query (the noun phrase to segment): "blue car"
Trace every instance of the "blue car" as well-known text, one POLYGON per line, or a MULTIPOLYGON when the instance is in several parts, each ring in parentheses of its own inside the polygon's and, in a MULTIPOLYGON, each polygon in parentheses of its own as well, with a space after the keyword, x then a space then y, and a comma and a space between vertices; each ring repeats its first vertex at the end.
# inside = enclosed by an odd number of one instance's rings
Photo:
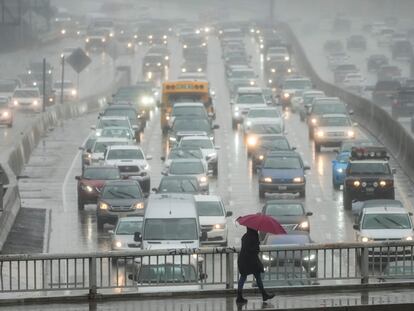
POLYGON ((336 189, 340 189, 340 186, 343 185, 346 173, 346 169, 349 162, 349 159, 351 154, 349 151, 345 151, 338 154, 336 158, 336 159, 332 161, 332 183, 334 188, 336 189))
POLYGON ((275 151, 267 154, 260 169, 258 174, 259 184, 259 197, 264 198, 266 193, 299 193, 299 197, 305 197, 306 190, 305 189, 306 184, 305 171, 310 169, 310 166, 305 166, 300 155, 294 151, 275 151))

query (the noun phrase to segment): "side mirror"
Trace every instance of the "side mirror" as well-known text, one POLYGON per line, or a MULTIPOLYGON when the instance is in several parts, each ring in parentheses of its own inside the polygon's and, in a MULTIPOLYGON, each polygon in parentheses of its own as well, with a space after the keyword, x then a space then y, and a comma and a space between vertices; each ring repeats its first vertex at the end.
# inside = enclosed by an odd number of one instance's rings
POLYGON ((133 275, 134 274, 128 274, 128 279, 130 280, 134 280, 133 275))
POLYGON ((359 224, 354 224, 353 227, 354 230, 360 230, 360 228, 359 224))
POLYGON ((77 175, 79 176, 75 176, 75 180, 80 180, 81 178, 81 176, 77 175))
POLYGON ((152 155, 147 155, 146 158, 146 160, 152 160, 152 155))
POLYGON ((296 150, 298 148, 294 147, 291 147, 291 150, 296 150))
POLYGON ((234 105, 234 102, 232 101, 230 101, 230 105, 234 105))
POLYGON ((354 114, 354 112, 351 108, 351 110, 349 110, 349 114, 352 115, 354 114))
POLYGON ((210 176, 213 176, 213 170, 208 170, 208 174, 206 175, 210 176))
POLYGON ((86 149, 82 146, 80 146, 79 145, 78 150, 82 150, 82 151, 86 149))
POLYGON ((125 180, 129 179, 129 176, 127 175, 123 175, 122 174, 121 179, 125 180))
POLYGON ((92 153, 92 151, 89 147, 88 149, 86 149, 87 154, 88 153, 92 153))
POLYGON ((303 169, 306 170, 310 170, 311 169, 309 165, 305 165, 303 169))
POLYGON ((158 189, 154 187, 155 188, 150 189, 155 193, 159 192, 158 191, 158 189))
POLYGON ((160 158, 163 162, 164 160, 165 162, 166 158, 165 156, 161 156, 160 158))
POLYGON ((312 216, 314 214, 312 212, 308 212, 307 211, 306 216, 312 216))
POLYGON ((219 146, 215 146, 216 151, 217 150, 220 150, 221 147, 219 146))
POLYGON ((199 278, 201 281, 207 279, 208 277, 209 276, 205 273, 200 273, 199 278))
POLYGON ((108 234, 112 234, 113 235, 114 234, 114 230, 108 230, 108 234))
POLYGON ((232 211, 227 211, 226 213, 226 217, 231 217, 233 215, 232 211))
POLYGON ((206 231, 202 231, 202 232, 201 236, 200 241, 207 241, 208 237, 207 232, 206 231))
POLYGON ((140 128, 136 125, 132 125, 132 129, 136 131, 137 130, 140 128))
POLYGON ((135 232, 134 235, 134 241, 137 242, 142 242, 142 236, 140 232, 135 232))
POLYGON ((219 129, 219 125, 215 124, 214 126, 213 124, 213 129, 216 130, 214 129, 219 129))
POLYGON ((90 128, 90 129, 95 130, 96 130, 96 126, 94 125, 93 124, 90 128))
POLYGON ((214 113, 210 112, 209 114, 208 112, 208 117, 210 117, 210 118, 214 117, 214 113))
POLYGON ((164 170, 160 173, 164 176, 167 176, 167 172, 168 171, 164 170))
POLYGON ((409 212, 409 216, 413 216, 413 213, 411 212, 409 212))

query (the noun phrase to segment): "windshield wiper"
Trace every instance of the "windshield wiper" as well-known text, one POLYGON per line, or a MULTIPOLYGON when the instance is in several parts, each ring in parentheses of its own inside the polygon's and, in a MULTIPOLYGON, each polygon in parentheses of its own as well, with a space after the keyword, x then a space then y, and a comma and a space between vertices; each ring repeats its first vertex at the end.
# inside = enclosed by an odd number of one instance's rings
MULTIPOLYGON (((390 227, 386 225, 386 224, 382 222, 376 217, 374 217, 374 220, 379 224, 383 226, 383 228, 390 229, 390 227)), ((381 229, 380 227, 379 229, 381 229)))
POLYGON ((394 220, 388 217, 385 217, 386 220, 392 223, 400 228, 407 228, 394 220))
POLYGON ((111 190, 109 190, 107 191, 115 197, 118 198, 123 198, 123 196, 118 196, 120 195, 116 194, 120 192, 115 192, 111 190))

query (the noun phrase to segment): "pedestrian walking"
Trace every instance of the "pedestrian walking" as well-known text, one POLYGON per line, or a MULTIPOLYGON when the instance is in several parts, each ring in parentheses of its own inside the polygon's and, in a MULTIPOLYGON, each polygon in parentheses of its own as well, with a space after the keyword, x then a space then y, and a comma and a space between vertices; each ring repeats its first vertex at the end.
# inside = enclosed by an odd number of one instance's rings
POLYGON ((246 280, 248 275, 253 274, 256 280, 257 285, 261 292, 262 293, 263 301, 267 301, 275 296, 274 294, 270 294, 265 291, 262 280, 261 275, 264 271, 263 265, 259 258, 260 246, 259 248, 260 243, 259 238, 258 231, 247 227, 247 232, 243 236, 241 240, 242 244, 240 253, 238 259, 238 267, 240 275, 239 281, 238 283, 237 298, 236 302, 240 304, 247 303, 247 299, 244 298, 242 294, 244 284, 246 280))

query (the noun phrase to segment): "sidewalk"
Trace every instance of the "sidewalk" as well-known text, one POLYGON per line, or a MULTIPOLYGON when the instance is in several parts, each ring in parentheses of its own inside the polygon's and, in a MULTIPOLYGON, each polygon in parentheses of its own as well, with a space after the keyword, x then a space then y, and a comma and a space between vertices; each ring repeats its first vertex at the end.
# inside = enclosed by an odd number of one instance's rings
POLYGON ((361 292, 353 291, 319 293, 298 295, 281 294, 277 294, 276 297, 267 303, 263 303, 260 296, 252 293, 245 295, 248 300, 248 305, 240 306, 236 305, 234 296, 205 298, 207 297, 191 298, 164 298, 136 299, 134 298, 122 300, 116 298, 89 304, 87 303, 77 303, 36 305, 6 306, 0 307, 0 310, 17 311, 29 310, 38 311, 49 311, 53 310, 72 311, 102 311, 116 310, 119 311, 160 311, 220 311, 243 310, 283 310, 287 309, 306 310, 323 310, 327 309, 340 310, 355 310, 348 306, 363 306, 355 309, 360 310, 393 310, 397 311, 408 310, 414 310, 414 297, 412 289, 408 288, 407 289, 387 290, 375 290, 361 292), (379 308, 381 306, 390 305, 389 308, 379 308))

